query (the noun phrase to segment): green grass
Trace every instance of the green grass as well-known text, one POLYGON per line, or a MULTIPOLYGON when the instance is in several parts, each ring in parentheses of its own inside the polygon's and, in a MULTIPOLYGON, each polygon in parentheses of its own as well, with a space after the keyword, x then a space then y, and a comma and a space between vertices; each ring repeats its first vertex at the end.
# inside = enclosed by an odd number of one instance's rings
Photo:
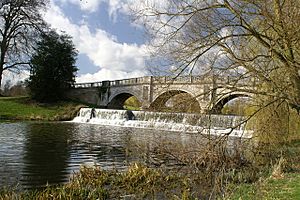
POLYGON ((270 173, 265 174, 256 182, 249 184, 231 185, 230 188, 231 194, 225 199, 240 200, 300 200, 300 140, 299 139, 292 141, 285 147, 287 150, 284 156, 285 161, 282 165, 282 169, 274 176, 275 166, 269 170, 273 171, 273 175, 270 173))
POLYGON ((243 184, 239 185, 234 189, 234 193, 226 199, 239 200, 295 200, 300 200, 300 173, 286 173, 280 178, 276 178, 270 177, 252 184, 243 184))
POLYGON ((56 120, 70 120, 83 105, 81 104, 70 102, 61 102, 53 104, 43 104, 37 103, 33 101, 28 97, 0 97, 0 119, 3 120, 47 120, 51 121, 56 120))
POLYGON ((132 110, 135 111, 142 110, 138 107, 127 105, 126 106, 125 104, 124 109, 128 110, 132 110))
POLYGON ((131 110, 140 110, 141 104, 136 97, 133 96, 129 98, 124 102, 124 109, 131 110))

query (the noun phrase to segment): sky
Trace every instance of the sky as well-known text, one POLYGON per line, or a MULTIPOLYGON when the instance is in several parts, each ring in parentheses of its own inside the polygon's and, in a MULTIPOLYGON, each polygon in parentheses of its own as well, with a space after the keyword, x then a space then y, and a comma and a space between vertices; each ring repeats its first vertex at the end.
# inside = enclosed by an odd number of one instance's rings
MULTIPOLYGON (((58 32, 63 32, 71 36, 76 47, 79 52, 76 65, 79 69, 76 78, 76 83, 89 82, 94 82, 106 80, 113 80, 130 78, 151 75, 147 63, 150 59, 150 55, 149 51, 152 47, 148 46, 145 32, 140 20, 133 21, 130 15, 130 7, 143 8, 144 4, 150 4, 154 3, 160 7, 166 7, 168 1, 162 0, 149 0, 145 1, 131 0, 49 0, 49 4, 46 10, 42 11, 43 17, 50 27, 54 29, 58 32)), ((28 71, 20 74, 12 74, 9 72, 3 72, 2 88, 5 84, 8 79, 12 80, 12 85, 21 80, 28 78, 28 71)), ((160 69, 159 72, 165 71, 170 72, 173 66, 166 66, 166 70, 162 65, 158 64, 160 69)), ((203 59, 204 63, 201 63, 201 70, 206 68, 206 64, 210 69, 210 63, 203 59)), ((198 69, 193 69, 193 73, 201 73, 198 69)), ((218 54, 218 49, 217 51, 212 54, 218 54)))
MULTIPOLYGON (((76 82, 93 82, 107 80, 121 79, 144 76, 149 74, 145 64, 148 57, 145 35, 143 27, 132 22, 129 9, 129 0, 50 0, 47 10, 42 12, 45 21, 54 29, 58 32, 63 32, 72 36, 75 46, 79 52, 76 65, 79 69, 76 78, 76 82)), ((3 78, 3 84, 10 78, 13 84, 28 77, 28 73, 14 74, 6 74, 10 72, 5 72, 3 78)))
POLYGON ((76 65, 79 69, 76 78, 76 82, 89 82, 137 77, 147 75, 146 60, 148 57, 146 41, 144 31, 142 27, 132 22, 128 5, 128 1, 122 0, 50 0, 50 6, 44 14, 45 21, 53 28, 59 32, 62 31, 73 37, 73 41, 79 53, 76 65))

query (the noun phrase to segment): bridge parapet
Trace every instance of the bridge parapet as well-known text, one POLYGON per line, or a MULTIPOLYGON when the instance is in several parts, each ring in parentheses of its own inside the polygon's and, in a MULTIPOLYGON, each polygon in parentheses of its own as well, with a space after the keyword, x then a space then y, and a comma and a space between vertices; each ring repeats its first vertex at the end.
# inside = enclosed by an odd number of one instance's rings
POLYGON ((249 83, 249 80, 238 80, 234 77, 230 76, 223 76, 221 77, 208 75, 204 75, 194 76, 189 75, 187 76, 180 76, 176 77, 168 76, 161 76, 153 77, 153 83, 156 84, 212 84, 215 80, 215 83, 222 84, 226 84, 238 82, 241 83, 241 82, 245 83, 249 83))
POLYGON ((251 90, 256 87, 255 80, 250 78, 238 79, 238 77, 230 76, 214 76, 206 74, 208 75, 194 76, 180 76, 176 77, 168 76, 149 76, 119 80, 83 83, 74 83, 66 95, 66 97, 73 99, 78 99, 85 102, 105 107, 114 107, 122 108, 123 103, 131 96, 135 96, 142 104, 142 108, 149 108, 152 103, 159 102, 159 104, 164 103, 161 99, 163 98, 170 99, 170 96, 174 96, 185 92, 197 100, 202 110, 220 110, 224 104, 234 98, 245 96, 250 96, 251 90), (216 105, 216 107, 210 107, 216 105))
POLYGON ((101 87, 103 85, 103 81, 101 82, 95 82, 81 83, 77 83, 73 84, 73 86, 71 87, 76 88, 86 88, 101 87))
POLYGON ((153 83, 156 84, 185 84, 198 83, 202 83, 209 82, 210 78, 202 76, 192 76, 188 75, 190 76, 177 76, 179 77, 163 76, 153 77, 153 83))
POLYGON ((143 77, 135 78, 125 79, 110 81, 92 82, 84 83, 75 83, 71 86, 74 88, 90 88, 106 86, 122 86, 129 85, 146 84, 150 84, 151 80, 151 76, 145 76, 147 77, 143 77))
MULTIPOLYGON (((110 81, 93 82, 83 83, 77 83, 73 84, 72 88, 93 88, 105 86, 108 87, 133 85, 146 84, 210 84, 214 82, 213 80, 214 78, 213 76, 205 76, 201 75, 203 76, 180 76, 176 77, 166 76, 156 76, 158 77, 148 76, 136 78, 125 79, 110 81)), ((215 77, 215 82, 217 84, 233 84, 237 86, 254 85, 255 85, 255 80, 235 80, 235 78, 233 77, 228 76, 224 77, 215 77)))
POLYGON ((118 80, 110 81, 110 86, 119 86, 130 85, 145 84, 149 84, 151 81, 151 76, 146 76, 144 77, 134 78, 118 80))

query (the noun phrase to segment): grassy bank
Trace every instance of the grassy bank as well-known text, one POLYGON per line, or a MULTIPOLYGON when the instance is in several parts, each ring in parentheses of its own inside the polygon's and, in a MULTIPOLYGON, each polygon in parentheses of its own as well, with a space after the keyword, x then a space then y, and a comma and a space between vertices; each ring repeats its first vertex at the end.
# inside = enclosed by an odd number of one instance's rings
POLYGON ((225 199, 236 200, 276 200, 300 200, 300 173, 285 173, 280 177, 269 177, 252 184, 243 184, 236 186, 234 193, 229 197, 225 199))
POLYGON ((221 179, 227 183, 222 193, 212 195, 211 190, 216 185, 202 173, 197 172, 189 171, 172 170, 165 168, 153 168, 140 164, 133 164, 125 171, 118 171, 114 170, 108 171, 103 170, 99 167, 82 167, 66 185, 49 186, 44 189, 36 191, 32 190, 20 192, 14 191, 10 189, 0 189, 0 199, 6 200, 15 199, 113 199, 164 199, 185 200, 208 199, 212 197, 211 199, 222 200, 295 200, 300 199, 300 140, 289 145, 289 154, 269 168, 269 171, 261 174, 259 179, 254 182, 235 182, 241 174, 236 174, 231 180, 221 179))
POLYGON ((29 97, 0 97, 0 120, 45 120, 49 121, 68 120, 72 119, 83 105, 78 103, 70 102, 61 102, 53 104, 43 104, 32 101, 29 97))
MULTIPOLYGON (((33 191, 17 192, 10 190, 0 190, 0 199, 4 200, 19 199, 97 199, 164 199, 185 200, 208 199, 210 195, 205 190, 205 186, 202 179, 196 175, 191 176, 186 174, 175 173, 177 171, 166 171, 159 169, 154 169, 138 164, 133 164, 126 172, 110 171, 105 171, 97 167, 92 168, 82 167, 80 171, 67 184, 59 186, 49 186, 43 190, 33 191)), ((230 189, 232 193, 230 195, 214 197, 211 199, 242 200, 296 200, 300 199, 300 173, 285 173, 280 177, 263 177, 257 182, 250 184, 246 184, 232 185, 230 189)))
POLYGON ((179 199, 193 199, 194 196, 202 197, 201 190, 196 190, 192 187, 202 188, 201 187, 196 176, 190 177, 186 175, 181 175, 173 171, 166 171, 159 169, 150 168, 140 164, 132 164, 126 172, 110 171, 106 171, 102 170, 98 167, 86 168, 88 167, 82 167, 79 172, 73 177, 69 183, 58 187, 48 187, 41 191, 30 191, 19 193, 9 190, 0 190, 0 199, 6 200, 15 199, 95 199, 179 199))
POLYGON ((300 200, 300 138, 290 142, 286 147, 286 153, 275 163, 269 168, 269 172, 263 174, 257 182, 251 183, 234 184, 230 186, 229 192, 226 199, 241 200, 276 200, 300 200))

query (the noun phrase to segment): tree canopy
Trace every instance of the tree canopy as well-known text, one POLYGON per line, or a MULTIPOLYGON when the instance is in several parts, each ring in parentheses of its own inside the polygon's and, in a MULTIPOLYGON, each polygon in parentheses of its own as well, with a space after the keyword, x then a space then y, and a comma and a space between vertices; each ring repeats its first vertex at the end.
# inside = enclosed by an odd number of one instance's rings
POLYGON ((41 41, 37 43, 37 48, 36 52, 32 57, 30 61, 31 68, 29 81, 29 87, 31 91, 32 98, 37 100, 41 102, 50 102, 57 101, 63 98, 64 93, 75 81, 75 76, 78 69, 75 65, 77 53, 77 51, 75 48, 70 36, 63 34, 60 35, 54 31, 50 31, 49 33, 43 35, 41 41))
POLYGON ((1 0, 0 3, 0 87, 1 83, 3 71, 8 70, 16 72, 21 68, 28 67, 29 61, 29 56, 32 52, 32 48, 37 40, 38 36, 45 26, 46 27, 41 15, 41 10, 44 9, 47 3, 47 0, 1 0))

